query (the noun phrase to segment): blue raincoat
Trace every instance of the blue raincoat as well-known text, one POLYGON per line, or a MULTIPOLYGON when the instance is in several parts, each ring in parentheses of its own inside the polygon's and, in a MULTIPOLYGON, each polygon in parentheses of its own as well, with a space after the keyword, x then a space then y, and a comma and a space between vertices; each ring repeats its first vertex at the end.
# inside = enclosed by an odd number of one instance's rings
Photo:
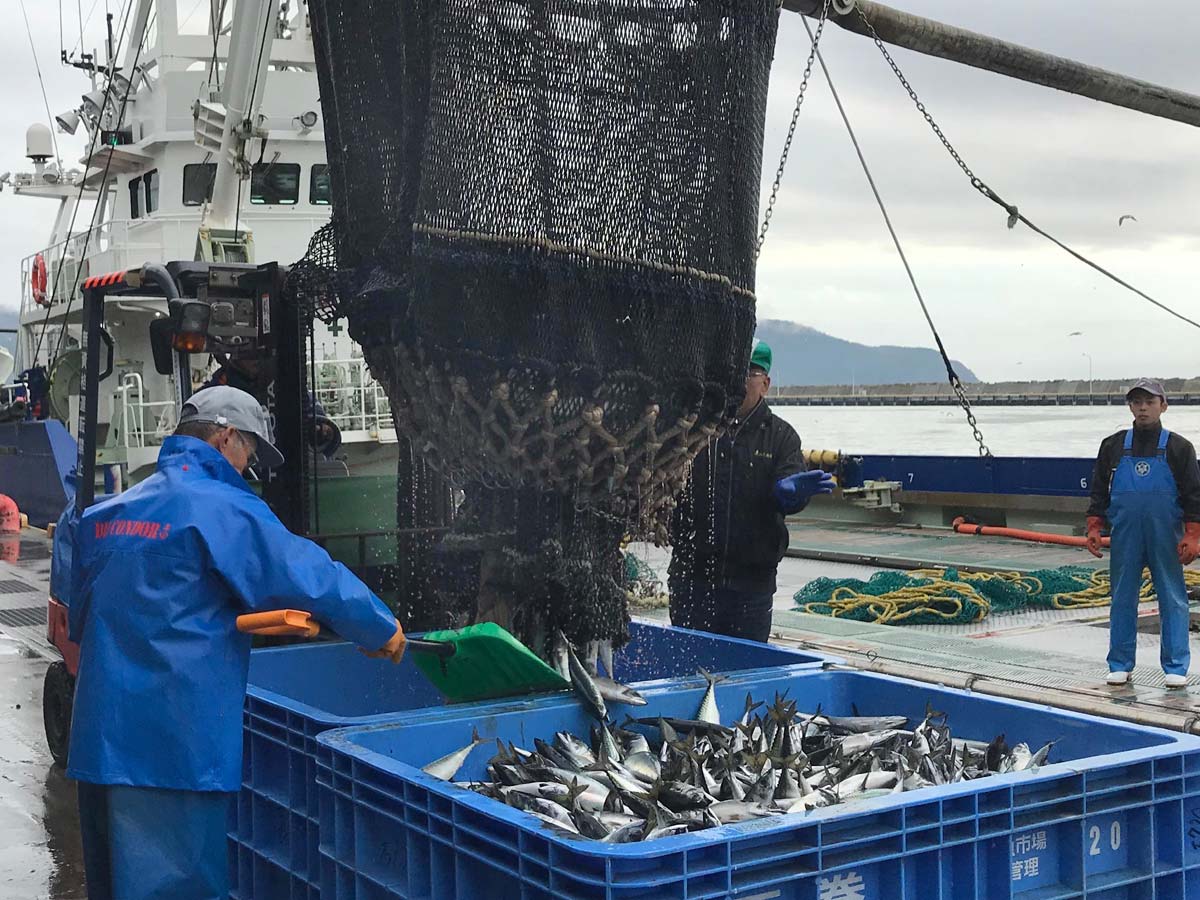
POLYGON ((251 639, 236 630, 235 617, 246 612, 301 607, 345 638, 371 650, 382 647, 395 634, 395 618, 359 579, 315 544, 290 533, 217 450, 199 439, 176 435, 163 444, 156 473, 127 492, 87 509, 79 525, 69 614, 70 636, 81 644, 68 767, 69 777, 96 784, 233 792, 240 788, 242 771, 242 715, 251 639))

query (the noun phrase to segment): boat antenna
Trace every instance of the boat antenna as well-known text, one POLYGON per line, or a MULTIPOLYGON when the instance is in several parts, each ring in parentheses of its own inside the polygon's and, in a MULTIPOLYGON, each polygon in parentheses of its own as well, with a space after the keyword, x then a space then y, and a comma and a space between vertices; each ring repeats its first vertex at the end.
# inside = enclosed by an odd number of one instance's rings
POLYGON ((30 24, 26 10, 24 0, 20 0, 20 5, 35 67, 46 112, 55 153, 56 162, 60 172, 62 168, 62 160, 57 141, 55 122, 49 106, 45 85, 33 38, 30 24))
POLYGON ((985 442, 963 384, 945 348, 941 337, 933 320, 874 178, 822 54, 817 49, 817 42, 806 18, 801 20, 813 43, 814 50, 839 112, 898 254, 945 366, 949 383, 954 392, 972 430, 981 457, 991 457, 992 453, 985 442))
MULTIPOLYGON (((44 339, 48 329, 49 318, 53 310, 52 300, 56 296, 60 277, 64 269, 71 236, 74 232, 75 224, 82 201, 87 181, 86 177, 80 179, 78 191, 67 233, 69 238, 63 241, 63 247, 49 292, 51 303, 47 304, 41 328, 32 358, 32 365, 37 365, 44 339)), ((86 259, 86 251, 101 205, 97 203, 93 212, 92 226, 85 237, 82 257, 86 259)), ((87 158, 94 153, 102 130, 95 126, 91 131, 91 135, 87 158)), ((131 2, 127 7, 119 41, 118 47, 124 43, 130 14, 134 6, 131 2)), ((107 108, 113 89, 113 81, 110 76, 105 88, 101 109, 107 108)), ((123 117, 129 93, 134 88, 131 80, 129 89, 122 101, 117 123, 118 128, 123 117)), ((104 179, 101 183, 101 190, 107 190, 107 179, 111 154, 105 164, 104 179)), ((74 298, 75 289, 73 288, 64 313, 64 324, 74 298)), ((60 348, 67 331, 65 323, 57 342, 60 348)), ((137 58, 139 58, 145 35, 138 49, 137 58)))
POLYGON ((1044 230, 1021 213, 1015 204, 1010 204, 974 173, 945 135, 911 85, 888 50, 861 6, 856 5, 855 9, 868 33, 917 108, 954 161, 968 178, 972 186, 984 196, 1004 209, 1008 215, 1007 225, 1011 230, 1019 221, 1037 234, 1051 242, 1078 260, 1162 310, 1188 324, 1200 328, 1200 323, 1186 316, 1152 297, 1044 230))

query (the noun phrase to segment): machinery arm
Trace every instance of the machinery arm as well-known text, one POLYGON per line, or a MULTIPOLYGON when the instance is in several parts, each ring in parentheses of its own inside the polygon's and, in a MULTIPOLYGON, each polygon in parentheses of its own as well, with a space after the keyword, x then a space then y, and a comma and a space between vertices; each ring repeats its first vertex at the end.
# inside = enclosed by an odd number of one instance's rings
MULTIPOLYGON (((939 58, 945 59, 1159 117, 1200 127, 1200 96, 1164 87, 898 10, 873 0, 833 0, 830 18, 841 27, 861 35, 870 34, 854 6, 864 14, 884 42, 939 58)), ((822 0, 783 0, 783 9, 811 16, 818 15, 823 5, 822 0)))
POLYGON ((223 111, 219 151, 216 155, 217 168, 212 201, 207 211, 206 225, 214 229, 231 229, 237 218, 238 184, 250 175, 250 164, 246 157, 246 148, 253 134, 265 84, 280 4, 280 0, 236 0, 230 32, 230 45, 221 96, 223 111))

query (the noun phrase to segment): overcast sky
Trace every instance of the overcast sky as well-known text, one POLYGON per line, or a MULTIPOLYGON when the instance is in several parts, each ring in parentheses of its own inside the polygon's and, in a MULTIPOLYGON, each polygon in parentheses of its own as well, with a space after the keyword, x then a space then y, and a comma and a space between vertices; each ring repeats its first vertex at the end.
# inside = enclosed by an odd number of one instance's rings
MULTIPOLYGON (((1200 375, 1200 332, 1160 312, 1023 229, 1007 230, 1003 211, 976 194, 936 140, 876 50, 868 40, 831 26, 822 42, 825 56, 948 349, 984 379, 1086 377, 1090 353, 1097 378, 1151 372, 1165 376, 1200 375)), ((1035 221, 1170 306, 1200 320, 1200 130, 896 49, 893 53, 935 118, 975 172, 1035 221), (1138 217, 1118 229, 1123 213, 1138 217)), ((816 73, 801 118, 783 192, 758 271, 759 316, 798 321, 848 340, 931 346, 928 332, 822 78, 816 73)), ((989 0, 894 0, 897 7, 1200 95, 1200 60, 1195 51, 1200 9, 1195 0, 1160 0, 1145 18, 1124 0, 989 0)), ((23 126, 46 118, 16 0, 4 0, 13 13, 0 37, 0 90, 11 126, 0 133, 0 170, 24 170, 23 126)), ((5 194, 0 195, 0 271, 8 273, 0 307, 16 307, 20 258, 42 245, 52 223, 53 204, 5 194)), ((772 176, 808 46, 797 16, 785 14, 776 55, 763 170, 772 176)), ((47 0, 25 0, 53 113, 72 107, 87 87, 81 73, 59 66, 58 5, 47 0)), ((101 41, 103 3, 96 3, 87 44, 101 41)), ((77 159, 83 142, 60 135, 65 159, 77 159)), ((68 47, 78 39, 78 23, 67 22, 68 47)))

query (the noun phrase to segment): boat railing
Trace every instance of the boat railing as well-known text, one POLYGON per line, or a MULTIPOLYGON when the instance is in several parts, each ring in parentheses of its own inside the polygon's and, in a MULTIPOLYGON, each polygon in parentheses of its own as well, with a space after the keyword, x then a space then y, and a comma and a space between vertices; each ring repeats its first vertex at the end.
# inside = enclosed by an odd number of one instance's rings
POLYGON ((121 441, 125 449, 139 449, 160 444, 175 428, 177 416, 175 400, 154 401, 145 399, 145 388, 141 375, 135 371, 124 374, 117 389, 121 413, 121 441))
MULTIPOLYGON (((20 312, 22 320, 35 311, 58 310, 78 295, 78 284, 91 275, 140 266, 148 259, 157 259, 163 255, 164 246, 161 239, 156 241, 136 241, 136 228, 131 236, 130 220, 112 220, 91 227, 25 257, 21 262, 21 297, 20 312), (32 274, 39 254, 46 267, 46 300, 40 304, 33 297, 32 274)), ((156 236, 161 236, 163 223, 156 223, 156 236)))
POLYGON ((345 441, 373 440, 388 443, 395 441, 395 427, 387 397, 382 386, 371 373, 363 358, 321 360, 315 363, 315 396, 325 413, 341 430, 345 441))

